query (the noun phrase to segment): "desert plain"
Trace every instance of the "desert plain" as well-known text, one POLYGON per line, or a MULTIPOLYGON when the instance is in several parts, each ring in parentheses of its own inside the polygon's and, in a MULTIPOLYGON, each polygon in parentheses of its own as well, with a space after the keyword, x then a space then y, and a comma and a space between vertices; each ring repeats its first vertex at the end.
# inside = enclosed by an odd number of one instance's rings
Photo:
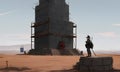
MULTIPOLYGON (((79 61, 80 57, 81 56, 44 56, 36 55, 38 56, 30 55, 5 55, 1 54, 0 57, 0 72, 79 72, 75 70, 74 71, 73 66, 79 61)), ((113 58, 113 66, 114 72, 120 72, 120 55, 97 55, 100 56, 112 56, 113 58)))

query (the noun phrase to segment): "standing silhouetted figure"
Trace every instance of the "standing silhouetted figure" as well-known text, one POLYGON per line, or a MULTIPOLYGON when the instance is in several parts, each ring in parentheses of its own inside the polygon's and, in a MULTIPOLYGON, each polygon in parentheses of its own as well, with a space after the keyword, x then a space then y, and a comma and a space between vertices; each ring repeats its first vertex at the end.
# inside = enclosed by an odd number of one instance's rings
POLYGON ((89 35, 86 37, 87 39, 85 46, 86 47, 88 56, 86 57, 91 57, 91 50, 89 49, 93 49, 93 44, 91 40, 90 41, 90 36, 89 35))

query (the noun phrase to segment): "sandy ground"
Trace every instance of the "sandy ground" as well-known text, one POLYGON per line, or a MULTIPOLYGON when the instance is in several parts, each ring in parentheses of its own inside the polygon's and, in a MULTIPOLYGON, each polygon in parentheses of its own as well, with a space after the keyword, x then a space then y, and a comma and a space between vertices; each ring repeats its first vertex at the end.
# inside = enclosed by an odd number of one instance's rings
MULTIPOLYGON (((0 55, 0 72, 77 72, 73 70, 72 71, 73 65, 75 65, 79 60, 80 56, 38 56, 22 55, 0 55), (7 60, 8 62, 8 69, 6 69, 7 65, 7 60)), ((120 56, 118 55, 109 55, 113 57, 114 61, 113 68, 116 69, 116 72, 120 72, 120 56)))

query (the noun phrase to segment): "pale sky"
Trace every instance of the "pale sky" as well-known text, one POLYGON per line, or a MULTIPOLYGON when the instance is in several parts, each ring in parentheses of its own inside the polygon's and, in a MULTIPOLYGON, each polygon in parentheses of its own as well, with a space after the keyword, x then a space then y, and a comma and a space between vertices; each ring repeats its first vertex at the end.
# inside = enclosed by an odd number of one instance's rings
MULTIPOLYGON (((77 24, 77 30, 78 34, 77 43, 78 41, 77 48, 79 48, 81 50, 85 50, 85 46, 84 46, 86 38, 86 37, 89 33, 90 36, 92 36, 92 42, 93 40, 95 50, 120 50, 120 11, 120 0, 67 0, 67 4, 68 2, 70 6, 70 20, 77 24)), ((9 45, 26 44, 30 44, 30 28, 31 22, 34 22, 34 6, 38 4, 38 0, 0 0, 0 45, 9 45)))

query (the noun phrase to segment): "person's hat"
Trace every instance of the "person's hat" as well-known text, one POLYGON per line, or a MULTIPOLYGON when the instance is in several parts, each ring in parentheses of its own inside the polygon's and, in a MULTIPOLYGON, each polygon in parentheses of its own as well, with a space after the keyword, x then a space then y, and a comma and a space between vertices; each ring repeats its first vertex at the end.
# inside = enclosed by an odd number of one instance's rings
POLYGON ((90 38, 89 34, 86 38, 90 38))

